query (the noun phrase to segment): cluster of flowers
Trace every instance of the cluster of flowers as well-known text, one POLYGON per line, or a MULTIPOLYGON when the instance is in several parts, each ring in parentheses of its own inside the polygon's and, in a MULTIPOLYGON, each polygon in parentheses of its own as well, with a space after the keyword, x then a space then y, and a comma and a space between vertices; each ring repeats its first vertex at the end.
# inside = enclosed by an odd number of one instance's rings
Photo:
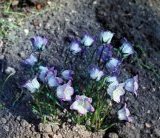
MULTIPOLYGON (((114 35, 115 34, 109 31, 105 31, 100 34, 100 41, 102 42, 102 46, 98 47, 97 52, 96 52, 99 58, 99 61, 105 64, 105 67, 107 71, 107 73, 102 70, 97 66, 91 66, 89 70, 89 74, 92 80, 100 81, 103 77, 107 77, 107 79, 106 86, 109 82, 109 85, 107 91, 107 92, 113 101, 119 103, 121 102, 121 98, 125 93, 125 89, 126 91, 134 93, 137 97, 138 81, 138 77, 137 75, 132 78, 128 79, 123 83, 119 83, 117 78, 117 74, 119 74, 119 68, 122 63, 123 59, 124 58, 120 59, 113 57, 113 46, 111 45, 111 41, 114 35), (108 74, 110 75, 105 75, 108 74)), ((56 88, 56 94, 57 98, 63 101, 72 103, 71 104, 69 109, 76 110, 81 114, 85 114, 88 112, 94 112, 94 107, 90 104, 92 104, 92 98, 87 97, 84 95, 76 95, 75 98, 72 98, 75 93, 72 84, 74 72, 71 70, 65 70, 61 73, 61 77, 57 77, 57 70, 53 67, 50 68, 42 66, 39 66, 39 75, 33 79, 25 83, 23 87, 27 88, 31 93, 33 93, 37 91, 40 87, 41 83, 38 82, 40 81, 45 84, 46 84, 51 88, 56 88)), ((92 46, 95 40, 90 36, 86 34, 80 42, 76 41, 71 42, 69 46, 70 51, 75 55, 83 51, 83 47, 88 47, 92 46)), ((44 50, 47 43, 47 39, 39 36, 37 36, 31 39, 33 47, 37 50, 44 50)), ((130 43, 125 39, 123 42, 121 48, 120 46, 120 51, 125 57, 130 55, 134 53, 134 50, 132 44, 130 43)), ((130 116, 130 112, 128 108, 127 107, 126 103, 124 103, 124 107, 118 111, 118 118, 121 120, 132 121, 132 117, 130 116)), ((25 60, 24 63, 31 66, 34 66, 37 61, 38 63, 38 59, 32 54, 31 53, 30 57, 25 60)))

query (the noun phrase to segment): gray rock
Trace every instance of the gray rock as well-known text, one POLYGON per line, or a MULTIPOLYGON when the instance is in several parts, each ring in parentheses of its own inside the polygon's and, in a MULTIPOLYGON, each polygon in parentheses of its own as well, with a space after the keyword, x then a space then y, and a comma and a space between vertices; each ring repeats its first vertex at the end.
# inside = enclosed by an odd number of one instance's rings
POLYGON ((109 133, 109 138, 119 138, 119 136, 115 133, 109 133))

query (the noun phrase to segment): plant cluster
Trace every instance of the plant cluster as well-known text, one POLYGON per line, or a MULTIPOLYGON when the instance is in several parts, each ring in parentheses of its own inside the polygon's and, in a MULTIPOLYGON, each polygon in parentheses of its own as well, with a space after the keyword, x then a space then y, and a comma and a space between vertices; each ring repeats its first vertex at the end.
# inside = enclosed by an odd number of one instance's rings
MULTIPOLYGON (((137 96, 138 82, 138 75, 131 77, 121 84, 118 80, 121 73, 121 69, 120 68, 123 62, 126 58, 134 53, 133 45, 125 39, 122 42, 122 44, 119 49, 113 48, 111 41, 115 33, 108 31, 102 31, 98 40, 101 42, 101 46, 98 46, 94 52, 89 60, 89 64, 86 68, 82 70, 77 67, 74 71, 72 68, 68 69, 62 69, 62 71, 58 70, 54 67, 49 67, 41 65, 41 53, 46 47, 48 39, 40 36, 36 36, 31 39, 34 51, 28 58, 24 60, 24 64, 25 64, 32 68, 32 70, 35 74, 34 78, 27 81, 23 86, 25 88, 30 91, 33 97, 33 111, 39 115, 40 117, 44 117, 46 115, 53 115, 58 116, 62 111, 72 122, 77 123, 84 125, 91 130, 96 130, 105 129, 109 127, 109 120, 110 112, 112 108, 112 102, 117 104, 122 103, 123 107, 117 113, 119 121, 120 120, 130 121, 129 122, 133 121, 126 103, 121 100, 124 95, 127 91, 132 93, 137 96), (97 57, 93 64, 93 57, 97 57), (110 98, 110 101, 106 100, 110 98)), ((88 50, 92 47, 96 40, 92 36, 85 34, 81 41, 72 41, 68 47, 70 54, 82 60, 88 50)))

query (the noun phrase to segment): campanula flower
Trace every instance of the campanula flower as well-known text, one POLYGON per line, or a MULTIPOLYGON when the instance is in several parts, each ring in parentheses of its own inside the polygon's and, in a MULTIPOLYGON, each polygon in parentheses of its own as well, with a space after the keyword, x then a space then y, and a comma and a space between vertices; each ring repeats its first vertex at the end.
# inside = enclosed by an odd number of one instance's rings
POLYGON ((24 62, 25 64, 30 66, 34 66, 37 61, 38 61, 37 57, 35 57, 32 53, 28 58, 24 60, 24 62))
POLYGON ((106 68, 111 72, 117 72, 119 67, 121 63, 118 59, 114 58, 110 58, 110 59, 106 64, 106 68))
POLYGON ((56 92, 57 97, 61 100, 64 101, 71 101, 71 97, 74 93, 74 90, 72 86, 71 85, 71 81, 68 82, 68 83, 61 85, 58 86, 56 92))
POLYGON ((134 52, 134 50, 132 44, 125 39, 123 42, 122 46, 120 48, 121 52, 127 56, 133 54, 134 52))
POLYGON ((121 83, 117 85, 111 84, 108 86, 107 93, 110 95, 111 99, 118 103, 120 102, 121 95, 122 97, 125 93, 125 90, 123 89, 124 85, 124 83, 121 83))
POLYGON ((30 80, 26 82, 23 86, 23 87, 27 89, 32 93, 36 92, 36 89, 37 91, 40 87, 40 84, 37 79, 36 77, 32 80, 30 80))
POLYGON ((69 47, 71 52, 74 54, 76 54, 82 51, 82 48, 81 48, 79 43, 77 42, 73 42, 69 45, 71 46, 69 47))
POLYGON ((117 86, 119 84, 118 80, 116 76, 108 76, 107 78, 107 82, 108 82, 110 86, 111 84, 117 86))
POLYGON ((62 73, 63 78, 66 80, 72 80, 73 78, 74 71, 70 70, 64 70, 62 73))
POLYGON ((102 77, 104 74, 104 72, 100 70, 99 69, 99 68, 95 66, 91 66, 93 67, 90 67, 89 72, 91 78, 97 81, 99 81, 102 77))
POLYGON ((31 39, 32 44, 34 48, 34 49, 39 50, 44 50, 46 46, 48 40, 47 39, 40 36, 36 36, 32 38, 31 39))
POLYGON ((87 35, 85 35, 82 40, 81 42, 84 46, 88 47, 92 45, 94 41, 94 40, 91 36, 87 35))
POLYGON ((109 43, 108 45, 102 46, 99 47, 97 51, 97 52, 98 59, 99 57, 101 62, 105 62, 111 58, 112 56, 112 47, 109 43))
POLYGON ((118 111, 118 119, 120 120, 129 121, 127 122, 132 122, 133 120, 133 119, 130 115, 130 113, 129 108, 128 110, 126 103, 123 108, 118 111))
POLYGON ((101 32, 100 37, 101 42, 105 43, 110 44, 112 39, 114 35, 115 34, 110 31, 103 31, 105 32, 101 32))
POLYGON ((49 71, 48 67, 40 66, 39 67, 40 72, 39 75, 39 79, 43 82, 47 81, 46 80, 46 76, 48 71, 49 71))
POLYGON ((133 92, 137 97, 138 83, 138 75, 137 75, 132 78, 126 80, 125 85, 125 89, 130 92, 133 92))
POLYGON ((84 95, 81 96, 77 95, 75 100, 70 107, 71 110, 77 110, 79 114, 82 114, 83 115, 87 113, 88 112, 94 112, 95 111, 92 105, 91 106, 92 100, 92 98, 89 98, 84 95))

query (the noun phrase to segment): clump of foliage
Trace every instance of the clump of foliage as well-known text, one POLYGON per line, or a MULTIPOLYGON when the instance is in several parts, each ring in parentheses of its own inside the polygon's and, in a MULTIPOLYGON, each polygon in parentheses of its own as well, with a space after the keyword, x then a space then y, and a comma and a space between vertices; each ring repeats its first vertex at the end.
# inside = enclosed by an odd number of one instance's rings
MULTIPOLYGON (((91 130, 96 130, 107 129, 111 125, 108 120, 110 117, 110 112, 112 109, 112 103, 122 103, 124 107, 117 111, 118 120, 123 120, 131 122, 133 119, 130 114, 129 110, 126 103, 121 100, 121 99, 127 91, 132 93, 137 96, 138 82, 138 75, 132 77, 128 79, 124 82, 120 83, 118 79, 121 73, 121 66, 124 60, 130 55, 134 54, 134 50, 132 44, 125 39, 124 39, 120 48, 116 49, 111 45, 111 41, 114 35, 115 34, 109 31, 105 31, 100 34, 99 40, 95 40, 94 38, 89 35, 85 35, 82 40, 79 41, 75 40, 71 42, 68 48, 69 53, 75 57, 76 57, 73 64, 75 63, 75 67, 72 67, 68 69, 57 70, 55 67, 51 67, 43 66, 41 62, 41 52, 46 48, 48 41, 46 38, 40 36, 36 36, 31 39, 32 44, 34 49, 32 54, 28 58, 23 61, 24 64, 31 68, 32 72, 34 72, 35 76, 34 78, 27 81, 22 87, 30 91, 33 98, 33 102, 32 106, 34 112, 42 118, 45 118, 45 116, 50 115, 58 116, 62 111, 68 119, 70 119, 74 123, 84 125, 91 130), (100 41, 101 45, 96 48, 88 59, 87 62, 83 64, 84 58, 90 50, 94 45, 95 41, 100 41), (107 100, 109 97, 111 100, 107 100)), ((65 62, 68 60, 69 56, 66 56, 65 62)))

